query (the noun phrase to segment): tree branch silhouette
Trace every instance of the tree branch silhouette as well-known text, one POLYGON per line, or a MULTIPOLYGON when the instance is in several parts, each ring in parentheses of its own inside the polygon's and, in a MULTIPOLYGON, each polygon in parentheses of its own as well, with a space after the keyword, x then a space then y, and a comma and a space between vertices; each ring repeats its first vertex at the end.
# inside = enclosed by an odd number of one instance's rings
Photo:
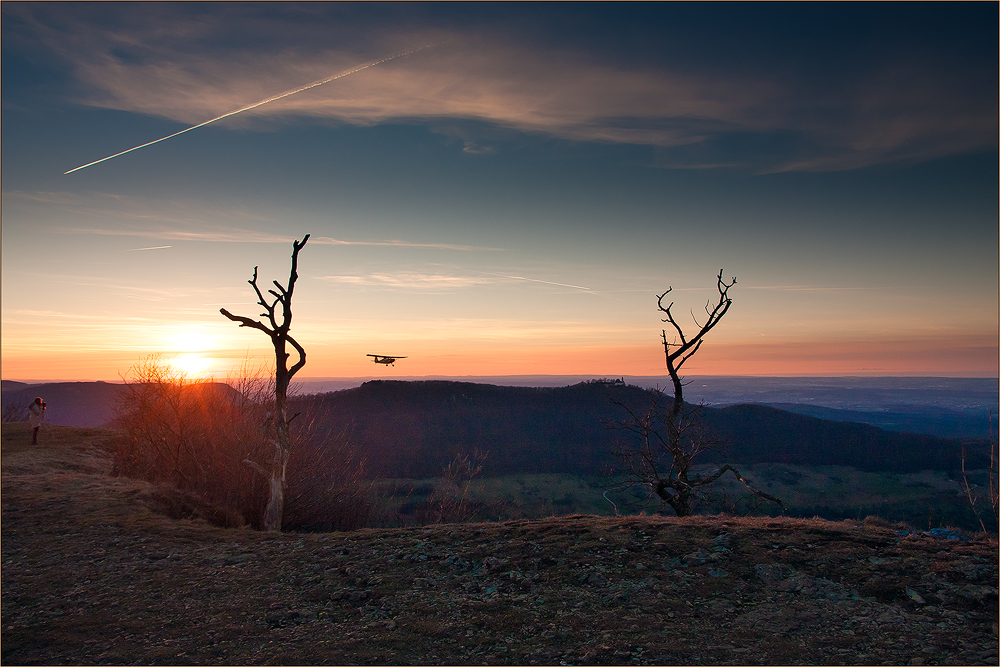
POLYGON ((615 400, 628 416, 612 425, 615 429, 631 432, 633 443, 620 445, 613 453, 624 465, 624 477, 612 485, 612 489, 622 491, 637 485, 648 486, 663 504, 670 506, 678 516, 690 515, 699 492, 730 471, 754 496, 782 505, 780 500, 757 489, 732 465, 727 464, 706 475, 693 474, 692 467, 699 454, 722 443, 713 437, 701 419, 699 406, 685 405, 680 370, 687 361, 698 352, 706 336, 725 316, 733 302, 728 292, 736 283, 736 277, 726 282, 721 269, 717 277, 718 297, 716 301, 709 300, 705 307, 707 318, 702 325, 692 316, 698 329, 690 338, 672 312, 674 302, 664 302, 672 287, 657 296, 658 309, 666 316, 661 320, 672 328, 673 336, 669 340, 666 327, 661 332, 666 364, 673 388, 673 396, 671 400, 659 389, 651 390, 649 407, 640 411, 615 400), (662 404, 668 399, 668 407, 662 404))
MULTIPOLYGON (((244 327, 260 330, 270 337, 275 355, 275 409, 262 426, 268 440, 272 445, 274 455, 269 469, 270 495, 263 522, 264 530, 281 530, 287 470, 291 449, 289 424, 297 415, 287 417, 287 393, 291 378, 306 364, 306 351, 289 333, 292 321, 292 301, 297 275, 298 254, 310 238, 308 233, 301 241, 293 241, 289 278, 286 287, 276 281, 272 281, 277 290, 268 289, 267 293, 274 298, 269 301, 258 285, 258 267, 254 267, 253 275, 249 282, 257 298, 257 304, 265 309, 260 318, 266 318, 268 324, 243 316, 234 315, 224 308, 219 309, 222 315, 244 327), (299 357, 289 369, 288 362, 291 355, 286 349, 290 344, 299 357)), ((259 472, 265 469, 260 465, 247 460, 248 465, 259 472)))

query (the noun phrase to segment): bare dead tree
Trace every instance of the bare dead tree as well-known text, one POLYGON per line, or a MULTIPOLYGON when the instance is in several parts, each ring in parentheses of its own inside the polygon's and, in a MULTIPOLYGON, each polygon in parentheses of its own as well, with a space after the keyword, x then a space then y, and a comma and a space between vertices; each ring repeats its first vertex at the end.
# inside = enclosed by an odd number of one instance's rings
POLYGON ((728 311, 732 303, 729 291, 736 283, 735 277, 726 282, 721 269, 717 278, 718 299, 707 303, 705 309, 707 318, 702 325, 693 317, 698 330, 689 338, 672 312, 674 302, 664 305, 671 288, 658 296, 658 309, 666 316, 661 320, 670 325, 673 334, 668 339, 668 329, 663 329, 661 334, 667 367, 673 390, 672 400, 657 388, 650 392, 650 404, 642 410, 636 410, 620 402, 615 403, 627 411, 628 417, 612 425, 633 434, 631 442, 621 445, 614 453, 625 469, 622 478, 611 486, 613 490, 623 491, 638 486, 649 487, 649 497, 655 494, 663 505, 669 505, 679 517, 693 513, 696 496, 729 471, 756 497, 782 505, 780 500, 756 489, 734 466, 726 464, 709 474, 698 474, 693 471, 695 460, 701 453, 722 443, 711 434, 701 418, 700 407, 686 404, 683 397, 683 383, 679 370, 700 348, 707 333, 715 327, 728 311))
POLYGON ((291 308, 294 286, 298 277, 297 270, 298 253, 310 238, 308 234, 300 241, 294 241, 289 278, 286 287, 276 281, 272 281, 275 288, 266 290, 273 300, 264 295, 258 285, 258 267, 254 267, 253 277, 247 282, 252 286, 257 297, 257 303, 265 309, 259 317, 266 318, 266 323, 246 317, 233 315, 224 308, 220 309, 222 315, 244 327, 258 329, 270 337, 275 353, 274 412, 264 425, 268 439, 273 447, 273 456, 269 469, 247 458, 246 463, 269 479, 270 494, 262 525, 264 530, 280 531, 281 527, 286 483, 286 472, 291 451, 289 423, 298 415, 288 416, 286 407, 288 387, 291 379, 306 363, 305 349, 289 334, 292 318, 291 308), (288 366, 290 354, 286 349, 290 344, 299 357, 292 367, 288 366))

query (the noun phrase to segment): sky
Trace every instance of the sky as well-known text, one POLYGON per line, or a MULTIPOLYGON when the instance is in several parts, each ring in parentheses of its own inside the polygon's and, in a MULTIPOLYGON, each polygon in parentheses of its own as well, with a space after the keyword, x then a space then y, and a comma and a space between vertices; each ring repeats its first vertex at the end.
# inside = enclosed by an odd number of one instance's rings
POLYGON ((994 3, 121 3, 2 3, 2 15, 2 223, 1 377, 18 380, 118 380, 142 358, 157 354, 188 374, 225 377, 248 358, 253 366, 274 363, 267 336, 227 321, 218 309, 254 318, 262 311, 248 282, 257 265, 262 286, 288 281, 292 241, 311 234, 300 254, 291 333, 307 350, 307 363, 296 379, 363 376, 664 375, 657 295, 667 291, 684 330, 698 329, 720 273, 737 279, 731 309, 683 371, 701 375, 998 375, 998 5, 994 3), (67 171, 329 78, 323 83, 71 173, 67 171), (374 367, 368 354, 406 356, 393 367, 374 367))

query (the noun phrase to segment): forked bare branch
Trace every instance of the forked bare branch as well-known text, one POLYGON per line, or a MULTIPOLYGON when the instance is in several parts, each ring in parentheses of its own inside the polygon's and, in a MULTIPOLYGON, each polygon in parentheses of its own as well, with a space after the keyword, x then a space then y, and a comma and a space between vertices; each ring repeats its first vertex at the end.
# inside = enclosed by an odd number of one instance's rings
MULTIPOLYGON (((266 530, 280 530, 284 499, 285 475, 290 453, 289 424, 296 415, 288 418, 286 414, 286 405, 288 389, 291 379, 306 363, 306 351, 289 333, 292 320, 292 300, 295 284, 298 278, 297 269, 298 254, 309 238, 308 234, 300 241, 294 241, 288 283, 283 286, 277 281, 272 281, 277 290, 269 289, 267 293, 274 298, 270 302, 258 285, 258 267, 254 267, 253 276, 248 282, 254 290, 258 303, 266 311, 259 316, 267 319, 270 326, 248 317, 234 315, 224 308, 219 309, 222 315, 244 327, 254 328, 267 334, 271 340, 275 355, 275 414, 267 423, 268 438, 273 446, 274 456, 269 472, 271 492, 263 523, 266 530), (289 369, 288 362, 291 354, 287 352, 287 345, 291 345, 299 357, 289 369)), ((261 468, 247 459, 246 463, 255 469, 261 468)))
POLYGON ((673 333, 672 339, 668 339, 668 327, 661 331, 666 365, 673 387, 673 398, 669 406, 661 406, 663 393, 658 389, 651 391, 649 407, 644 412, 617 402, 629 416, 612 426, 635 435, 632 445, 621 445, 614 453, 624 465, 624 473, 611 488, 620 491, 638 485, 647 485, 663 504, 671 507, 679 517, 692 513, 695 498, 701 490, 730 472, 749 492, 758 498, 783 506, 780 500, 757 489, 732 465, 724 465, 708 475, 694 475, 692 468, 698 455, 720 443, 708 431, 700 416, 699 408, 686 405, 683 398, 684 383, 679 373, 683 365, 700 350, 706 336, 727 313, 733 302, 728 292, 736 283, 735 277, 727 281, 721 269, 717 277, 718 300, 708 300, 705 308, 707 319, 701 324, 691 312, 697 330, 689 337, 672 312, 674 302, 665 305, 665 300, 672 291, 672 287, 657 296, 657 306, 673 333))

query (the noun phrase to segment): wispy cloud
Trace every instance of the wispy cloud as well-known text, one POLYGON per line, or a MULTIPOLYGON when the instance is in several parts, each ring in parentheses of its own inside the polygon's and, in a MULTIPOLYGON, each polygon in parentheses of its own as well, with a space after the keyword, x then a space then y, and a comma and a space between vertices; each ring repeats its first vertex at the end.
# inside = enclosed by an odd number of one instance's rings
POLYGON ((178 229, 159 228, 127 229, 116 229, 88 227, 65 227, 58 230, 64 233, 87 235, 137 237, 163 240, 238 243, 286 243, 296 239, 289 235, 283 235, 233 228, 220 228, 212 230, 205 230, 189 231, 178 229))
MULTIPOLYGON (((225 286, 205 286, 201 284, 172 284, 164 287, 152 286, 131 276, 112 275, 104 276, 99 275, 13 272, 5 272, 5 278, 15 276, 20 280, 29 280, 37 284, 44 282, 60 293, 85 289, 93 293, 103 295, 107 306, 96 309, 99 314, 93 317, 107 318, 107 312, 113 311, 120 299, 130 299, 157 303, 157 312, 168 312, 161 304, 168 302, 182 303, 215 298, 227 292, 229 288, 225 286)), ((168 310, 173 315, 182 314, 183 308, 175 308, 168 310)), ((4 309, 4 314, 27 311, 4 309)), ((135 306, 130 306, 130 311, 135 312, 135 306)), ((39 313, 55 311, 31 311, 39 313)))
MULTIPOLYGON (((85 195, 63 192, 41 192, 7 191, 2 194, 5 201, 21 201, 56 207, 64 211, 125 221, 142 226, 101 227, 67 226, 57 229, 63 233, 102 236, 138 237, 167 241, 194 241, 224 243, 289 243, 302 237, 291 234, 278 234, 209 222, 213 220, 228 220, 236 223, 271 222, 266 216, 242 208, 232 207, 205 207, 190 202, 150 201, 109 193, 94 193, 85 195)), ((467 251, 500 252, 503 248, 449 243, 423 242, 394 239, 351 240, 312 235, 309 242, 315 245, 406 247, 410 248, 467 251)), ((171 246, 164 245, 130 250, 146 250, 166 248, 171 246)))
POLYGON ((398 240, 370 241, 349 241, 325 237, 311 237, 309 242, 318 244, 335 245, 391 246, 416 248, 439 249, 465 251, 486 251, 495 252, 504 250, 500 248, 468 245, 437 243, 423 243, 398 240))
POLYGON ((316 276, 317 279, 329 282, 361 286, 373 286, 397 289, 432 290, 447 290, 487 284, 510 283, 519 281, 579 290, 589 293, 596 293, 588 287, 522 276, 491 272, 473 271, 476 275, 463 275, 443 273, 433 273, 406 271, 388 273, 373 273, 361 275, 336 275, 316 276))
MULTIPOLYGON (((503 128, 573 140, 647 145, 664 149, 657 162, 668 168, 739 166, 765 171, 816 171, 849 169, 890 162, 924 160, 968 151, 996 148, 997 134, 996 100, 976 93, 981 88, 933 63, 883 57, 852 76, 816 82, 814 78, 758 67, 699 69, 690 64, 610 61, 585 48, 553 48, 545 42, 511 38, 505 30, 418 27, 405 34, 377 23, 355 24, 347 13, 309 25, 306 8, 294 17, 265 17, 263 10, 228 7, 198 14, 160 6, 146 17, 122 8, 131 20, 110 28, 81 12, 57 22, 45 8, 18 8, 21 19, 72 66, 82 86, 81 103, 147 114, 194 125, 297 86, 323 79, 389 53, 434 41, 449 43, 274 102, 224 121, 231 128, 303 116, 360 125, 397 121, 429 123, 472 120, 503 128), (243 47, 226 38, 236 20, 253 38, 243 47)), ((472 128, 462 138, 465 152, 490 153, 472 128)))
POLYGON ((742 289, 780 291, 821 291, 825 292, 844 291, 865 291, 878 289, 874 287, 853 287, 831 286, 795 285, 741 285, 738 286, 742 289))
MULTIPOLYGON (((286 235, 235 228, 226 228, 187 230, 163 228, 123 229, 64 227, 59 232, 86 235, 138 237, 165 240, 200 242, 231 243, 290 243, 301 238, 291 235, 286 235)), ((318 245, 371 246, 384 246, 465 251, 501 251, 499 248, 455 244, 410 242, 399 240, 367 241, 350 241, 320 236, 310 238, 310 243, 318 245)), ((158 246, 133 250, 151 250, 172 247, 170 246, 158 246)))
POLYGON ((580 344, 601 341, 631 341, 637 337, 650 339, 655 347, 655 337, 650 337, 648 329, 637 329, 622 323, 604 323, 587 320, 553 319, 539 320, 516 318, 435 317, 431 318, 411 318, 396 320, 381 318, 370 321, 346 321, 336 318, 328 322, 311 322, 302 324, 302 333, 328 341, 327 331, 334 329, 338 341, 365 341, 385 334, 378 332, 390 332, 392 340, 409 341, 433 340, 446 341, 520 340, 533 341, 546 345, 555 345, 571 342, 580 344))
MULTIPOLYGON (((631 70, 595 63, 571 54, 556 54, 493 42, 471 44, 457 36, 448 46, 384 65, 326 87, 277 101, 242 115, 242 123, 294 116, 309 116, 362 125, 401 120, 429 122, 452 119, 477 120, 520 131, 548 134, 565 139, 678 147, 701 141, 708 125, 715 124, 715 130, 766 127, 757 120, 779 92, 771 81, 730 78, 711 80, 678 72, 631 70)), ((154 62, 139 64, 121 61, 108 53, 97 54, 92 61, 77 61, 79 75, 93 92, 85 101, 90 105, 146 113, 194 125, 299 82, 305 82, 358 64, 359 55, 328 51, 319 53, 273 54, 268 62, 244 53, 229 61, 204 60, 196 62, 172 52, 154 62)), ((472 136, 464 139, 465 152, 488 153, 472 136)), ((241 121, 233 117, 230 128, 241 121)))
MULTIPOLYGON (((62 311, 48 310, 13 309, 4 311, 5 319, 14 318, 33 318, 60 319, 81 322, 92 322, 106 324, 108 318, 106 314, 88 313, 79 313, 62 311)), ((132 316, 115 317, 117 320, 135 322, 148 322, 151 318, 132 316)))
POLYGON ((397 289, 438 291, 469 287, 475 285, 486 284, 494 281, 484 277, 412 272, 397 272, 395 273, 375 273, 363 275, 336 275, 316 276, 318 280, 334 283, 361 286, 373 286, 397 289))
POLYGON ((82 217, 98 217, 104 220, 122 220, 145 225, 158 223, 172 228, 181 227, 205 228, 219 225, 220 220, 241 224, 271 221, 267 217, 244 207, 209 205, 188 201, 162 200, 135 197, 108 192, 84 193, 9 190, 2 193, 5 205, 25 203, 53 208, 82 217))

